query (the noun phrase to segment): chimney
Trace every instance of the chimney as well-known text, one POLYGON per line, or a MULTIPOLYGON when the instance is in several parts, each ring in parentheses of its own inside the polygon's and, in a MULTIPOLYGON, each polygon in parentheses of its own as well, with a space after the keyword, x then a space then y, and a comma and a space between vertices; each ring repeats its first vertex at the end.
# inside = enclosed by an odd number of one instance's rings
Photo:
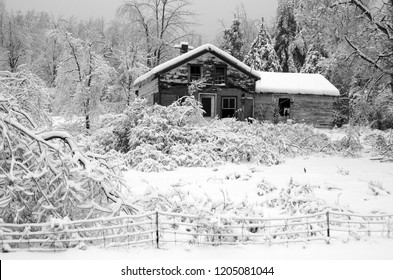
POLYGON ((180 44, 175 45, 174 48, 176 48, 180 50, 180 55, 188 52, 188 51, 193 49, 193 47, 188 45, 190 44, 187 42, 180 42, 180 44))
POLYGON ((180 45, 180 53, 183 54, 188 52, 189 45, 188 42, 181 42, 180 45))

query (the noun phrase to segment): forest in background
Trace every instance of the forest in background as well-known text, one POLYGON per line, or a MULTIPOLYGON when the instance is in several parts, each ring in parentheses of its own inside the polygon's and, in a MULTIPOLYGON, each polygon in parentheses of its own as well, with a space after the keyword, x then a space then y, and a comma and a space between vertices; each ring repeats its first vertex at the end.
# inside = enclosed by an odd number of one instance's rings
MULTIPOLYGON (((190 0, 130 0, 119 7, 115 20, 108 22, 101 18, 86 20, 74 18, 56 18, 45 12, 35 11, 8 11, 4 1, 0 1, 0 64, 2 89, 9 86, 5 77, 15 75, 13 86, 23 87, 28 91, 34 90, 41 98, 33 105, 40 110, 49 111, 55 115, 73 116, 78 115, 84 118, 83 126, 89 131, 96 117, 108 113, 121 113, 135 97, 132 86, 134 80, 151 68, 177 55, 178 51, 173 47, 181 41, 187 41, 195 47, 202 43, 195 26, 198 17, 191 9, 190 0)), ((336 102, 335 123, 339 126, 346 123, 368 125, 380 129, 393 128, 393 66, 393 0, 280 0, 274 25, 267 26, 262 19, 249 19, 242 4, 235 10, 233 23, 217 35, 216 45, 256 69, 261 71, 322 73, 340 90, 341 96, 336 102)))

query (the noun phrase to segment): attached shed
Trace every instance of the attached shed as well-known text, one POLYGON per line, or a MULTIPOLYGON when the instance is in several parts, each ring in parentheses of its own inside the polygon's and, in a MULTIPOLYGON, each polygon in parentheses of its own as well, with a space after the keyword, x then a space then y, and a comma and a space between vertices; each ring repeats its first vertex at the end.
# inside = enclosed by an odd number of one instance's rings
POLYGON ((262 119, 283 121, 290 119, 299 122, 309 123, 317 127, 333 127, 333 107, 334 101, 339 95, 338 89, 333 85, 323 76, 319 74, 293 73, 259 72, 260 78, 256 83, 255 110, 255 117, 262 119))

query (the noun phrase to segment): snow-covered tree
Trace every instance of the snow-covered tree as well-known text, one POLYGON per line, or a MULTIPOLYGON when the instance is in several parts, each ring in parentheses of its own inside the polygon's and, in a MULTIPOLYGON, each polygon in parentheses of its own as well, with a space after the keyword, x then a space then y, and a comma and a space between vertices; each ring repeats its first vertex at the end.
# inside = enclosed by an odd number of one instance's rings
POLYGON ((134 80, 140 76, 148 71, 148 67, 144 64, 146 56, 141 50, 137 44, 134 45, 131 43, 119 46, 114 52, 114 55, 117 61, 119 62, 116 68, 117 74, 117 79, 115 85, 115 87, 123 93, 121 95, 125 97, 124 99, 126 104, 129 105, 130 103, 135 97, 133 94, 133 84, 134 80))
POLYGON ((147 58, 146 63, 148 67, 155 67, 163 61, 171 50, 173 45, 186 37, 191 33, 189 27, 193 25, 196 20, 192 20, 195 15, 190 9, 192 2, 188 0, 127 0, 118 10, 118 14, 129 19, 131 24, 138 27, 137 34, 140 41, 144 41, 147 58))
POLYGON ((244 57, 243 50, 244 42, 243 35, 240 28, 241 23, 239 19, 235 17, 233 20, 231 27, 225 30, 224 31, 223 41, 222 42, 220 48, 225 51, 227 52, 236 58, 242 61, 244 57))
POLYGON ((61 41, 65 48, 63 55, 59 64, 57 72, 56 85, 59 95, 57 96, 58 106, 62 107, 64 113, 71 115, 80 115, 84 116, 86 129, 90 129, 91 123, 91 117, 97 114, 101 100, 102 95, 104 95, 109 82, 113 77, 114 69, 108 65, 102 54, 95 50, 95 45, 100 43, 76 38, 71 34, 64 30, 58 29, 52 32, 52 36, 56 37, 61 41))
POLYGON ((311 45, 308 49, 308 50, 305 61, 300 71, 302 73, 315 73, 324 74, 326 75, 329 68, 329 61, 327 52, 320 46, 316 45, 311 45))
POLYGON ((306 53, 306 45, 304 41, 297 31, 297 24, 294 11, 294 5, 292 0, 280 0, 277 11, 276 31, 275 42, 275 50, 279 58, 280 62, 283 72, 298 72, 303 65, 306 53))
POLYGON ((280 62, 283 72, 295 72, 293 58, 290 51, 290 44, 294 41, 296 34, 297 27, 292 5, 289 1, 285 0, 280 0, 279 5, 277 11, 276 34, 275 41, 275 50, 279 58, 280 62))
POLYGON ((13 111, 25 120, 28 120, 29 124, 35 127, 42 127, 48 124, 50 120, 48 112, 49 106, 49 91, 44 82, 36 75, 25 69, 20 69, 20 71, 15 73, 7 71, 0 71, 0 92, 4 95, 4 100, 9 100, 9 104, 17 104, 17 106, 12 106, 13 111))
POLYGON ((272 44, 272 39, 265 26, 263 18, 261 23, 259 32, 256 38, 252 44, 249 52, 246 56, 244 60, 246 64, 254 69, 263 71, 272 72, 281 72, 282 70, 276 53, 272 44))
POLYGON ((119 170, 104 159, 93 154, 87 155, 83 153, 68 134, 60 131, 38 132, 34 122, 34 116, 39 108, 32 106, 41 88, 35 77, 26 73, 20 76, 9 72, 0 72, 0 203, 0 217, 4 223, 32 223, 49 221, 53 218, 75 220, 80 219, 95 218, 122 213, 131 214, 136 210, 124 196, 124 183, 119 177, 119 170), (26 82, 25 88, 32 89, 33 93, 30 97, 30 92, 21 90, 16 96, 13 84, 26 82), (22 96, 31 99, 28 105, 22 96))

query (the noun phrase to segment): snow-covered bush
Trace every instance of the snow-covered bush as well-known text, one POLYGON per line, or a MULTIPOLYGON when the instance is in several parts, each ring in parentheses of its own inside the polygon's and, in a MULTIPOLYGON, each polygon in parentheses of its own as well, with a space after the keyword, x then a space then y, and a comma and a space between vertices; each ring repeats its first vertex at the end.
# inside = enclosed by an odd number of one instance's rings
POLYGON ((363 146, 361 142, 360 135, 359 127, 348 126, 348 127, 345 132, 346 132, 346 136, 344 137, 339 141, 334 143, 335 145, 336 150, 342 152, 344 156, 357 157, 359 157, 362 150, 363 150, 363 146))
POLYGON ((381 161, 393 161, 393 130, 379 131, 381 130, 374 130, 365 135, 364 140, 366 143, 370 145, 375 152, 381 156, 381 161))
POLYGON ((327 209, 326 202, 317 198, 314 193, 313 187, 308 185, 300 184, 291 180, 287 188, 282 190, 277 201, 278 206, 282 209, 285 214, 296 215, 304 215, 318 213, 325 211, 327 209))
POLYGON ((95 138, 104 151, 112 149, 126 153, 125 158, 130 166, 145 171, 151 171, 170 170, 179 166, 210 166, 223 161, 237 162, 246 161, 254 161, 262 164, 273 165, 281 163, 285 157, 318 152, 329 152, 330 142, 327 136, 304 124, 273 124, 254 121, 253 123, 241 122, 234 119, 216 119, 208 121, 203 119, 200 105, 193 97, 187 97, 167 107, 157 105, 148 106, 145 101, 137 99, 125 112, 124 116, 116 117, 106 125, 101 128, 95 138))
POLYGON ((127 138, 129 127, 127 123, 126 123, 128 119, 125 114, 116 114, 114 115, 109 114, 101 116, 100 125, 96 132, 92 136, 89 140, 94 147, 95 152, 99 152, 104 153, 113 150, 124 152, 128 150, 128 138, 127 138))

